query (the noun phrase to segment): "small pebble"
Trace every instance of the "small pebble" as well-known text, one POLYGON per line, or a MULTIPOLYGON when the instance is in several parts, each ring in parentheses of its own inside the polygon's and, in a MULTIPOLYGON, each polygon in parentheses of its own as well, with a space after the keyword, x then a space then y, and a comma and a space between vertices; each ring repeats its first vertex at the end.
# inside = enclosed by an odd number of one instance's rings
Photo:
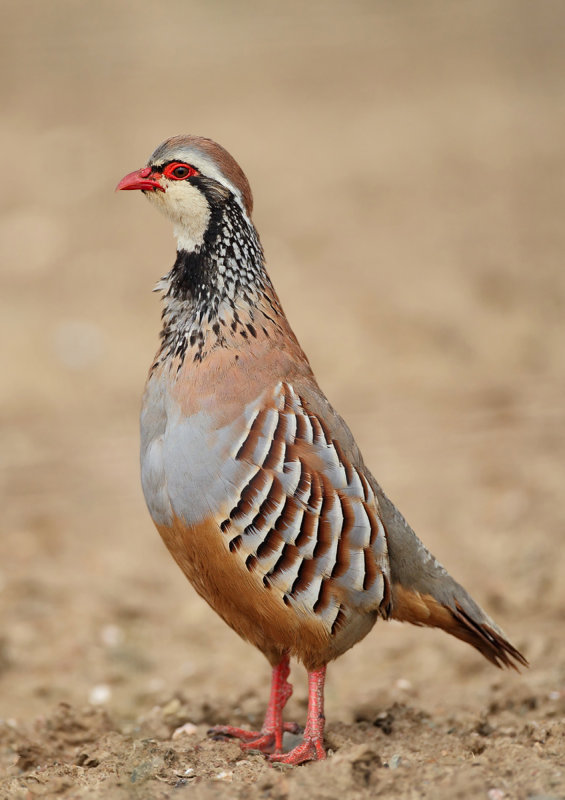
POLYGON ((389 768, 392 770, 397 769, 401 763, 401 756, 398 754, 394 754, 389 760, 389 768))
POLYGON ((162 708, 162 712, 164 716, 173 715, 177 713, 181 709, 181 704, 178 698, 174 698, 162 708))
POLYGON ((121 643, 122 643, 124 637, 121 629, 117 626, 113 624, 108 624, 101 629, 101 637, 103 644, 109 647, 115 647, 121 643))
POLYGON ((281 762, 274 761, 269 765, 274 769, 283 772, 294 770, 296 767, 292 764, 281 762))
POLYGON ((188 722, 183 725, 175 729, 172 735, 173 740, 177 739, 184 735, 194 735, 198 729, 196 725, 190 722, 188 722))
POLYGON ((294 734, 290 732, 285 731, 283 735, 283 752, 288 752, 298 745, 302 744, 303 740, 303 734, 294 734))
POLYGON ((99 684, 91 688, 88 698, 90 704, 95 705, 101 705, 107 703, 111 697, 111 690, 109 686, 105 684, 99 684))

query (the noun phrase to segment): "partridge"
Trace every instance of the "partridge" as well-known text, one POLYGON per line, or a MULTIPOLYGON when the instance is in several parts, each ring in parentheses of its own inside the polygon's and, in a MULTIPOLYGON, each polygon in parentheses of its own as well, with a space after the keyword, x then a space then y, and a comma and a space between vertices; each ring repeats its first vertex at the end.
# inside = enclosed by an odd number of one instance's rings
POLYGON ((287 320, 266 270, 262 246, 252 221, 252 193, 244 172, 226 150, 209 139, 188 135, 169 138, 154 151, 145 167, 123 177, 116 189, 139 190, 172 221, 178 246, 175 264, 156 286, 164 295, 161 343, 149 371, 141 411, 141 474, 144 494, 151 516, 167 548, 199 594, 239 634, 262 651, 272 667, 271 694, 262 730, 252 732, 226 725, 214 728, 215 735, 238 737, 243 746, 268 752, 271 760, 293 764, 325 758, 323 697, 326 665, 367 635, 379 617, 440 628, 472 645, 496 666, 528 665, 499 628, 427 550, 368 470, 348 426, 327 401, 287 320), (293 689, 288 681, 290 657, 300 660, 308 671, 309 703, 303 741, 288 753, 282 753, 283 731, 298 731, 297 725, 283 722, 283 709, 293 689))

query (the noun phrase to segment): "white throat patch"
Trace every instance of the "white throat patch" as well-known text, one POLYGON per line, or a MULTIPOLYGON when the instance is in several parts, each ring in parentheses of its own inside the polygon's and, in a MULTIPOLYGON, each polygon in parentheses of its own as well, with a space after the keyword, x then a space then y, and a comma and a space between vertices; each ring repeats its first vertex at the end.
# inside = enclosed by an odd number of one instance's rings
POLYGON ((173 222, 175 235, 179 249, 191 252, 200 247, 209 224, 211 213, 207 200, 201 191, 183 180, 176 182, 169 182, 165 192, 157 191, 147 193, 148 199, 173 222))

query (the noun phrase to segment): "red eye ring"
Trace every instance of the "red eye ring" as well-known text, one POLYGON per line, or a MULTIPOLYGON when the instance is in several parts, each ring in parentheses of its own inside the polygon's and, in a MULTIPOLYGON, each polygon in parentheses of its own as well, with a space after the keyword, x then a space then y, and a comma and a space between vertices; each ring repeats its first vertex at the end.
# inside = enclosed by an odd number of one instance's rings
POLYGON ((183 162, 172 162, 165 167, 162 174, 167 178, 173 180, 186 180, 191 177, 198 174, 198 171, 193 167, 183 162))

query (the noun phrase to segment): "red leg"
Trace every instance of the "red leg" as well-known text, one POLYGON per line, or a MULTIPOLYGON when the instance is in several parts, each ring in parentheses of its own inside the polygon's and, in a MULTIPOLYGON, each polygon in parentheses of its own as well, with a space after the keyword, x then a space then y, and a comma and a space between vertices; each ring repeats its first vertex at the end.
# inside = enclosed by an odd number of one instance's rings
POLYGON ((325 666, 308 674, 309 690, 309 696, 307 720, 303 742, 286 754, 276 755, 271 755, 269 760, 278 762, 296 765, 312 760, 322 760, 326 758, 323 741, 325 719, 324 714, 324 686, 326 670, 325 666))
POLYGON ((281 751, 284 730, 296 733, 301 729, 294 723, 283 723, 282 713, 286 703, 292 694, 292 686, 287 680, 290 673, 289 657, 285 656, 281 662, 272 670, 271 692, 264 722, 261 731, 250 731, 230 726, 216 726, 209 731, 214 735, 228 736, 240 739, 242 748, 247 749, 256 749, 266 753, 276 753, 281 751))

